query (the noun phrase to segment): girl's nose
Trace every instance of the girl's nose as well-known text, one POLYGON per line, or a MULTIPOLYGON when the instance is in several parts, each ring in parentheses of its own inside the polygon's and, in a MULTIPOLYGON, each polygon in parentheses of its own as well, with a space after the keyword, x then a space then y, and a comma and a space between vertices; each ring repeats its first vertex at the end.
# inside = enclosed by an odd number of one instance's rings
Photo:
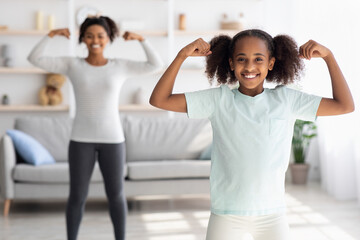
POLYGON ((255 66, 252 62, 248 61, 245 65, 245 69, 249 71, 253 70, 255 66))

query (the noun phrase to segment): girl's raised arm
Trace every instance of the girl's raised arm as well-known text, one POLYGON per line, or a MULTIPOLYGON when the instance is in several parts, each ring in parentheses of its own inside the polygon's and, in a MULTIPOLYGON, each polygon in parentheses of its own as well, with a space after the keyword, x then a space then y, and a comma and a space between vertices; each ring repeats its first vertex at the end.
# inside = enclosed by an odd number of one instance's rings
POLYGON ((150 98, 150 104, 154 106, 162 109, 167 110, 178 112, 187 112, 186 100, 184 94, 173 94, 173 89, 176 77, 183 62, 190 56, 206 56, 211 54, 210 45, 202 39, 200 38, 181 49, 173 61, 164 73, 158 82, 154 89, 150 98))
POLYGON ((309 60, 313 57, 319 57, 323 58, 326 63, 328 67, 331 79, 332 84, 332 88, 333 98, 322 98, 317 112, 317 116, 323 116, 338 115, 353 112, 355 108, 351 92, 343 75, 340 68, 337 63, 335 57, 329 49, 314 41, 312 39, 300 47, 300 56, 304 58, 309 60))

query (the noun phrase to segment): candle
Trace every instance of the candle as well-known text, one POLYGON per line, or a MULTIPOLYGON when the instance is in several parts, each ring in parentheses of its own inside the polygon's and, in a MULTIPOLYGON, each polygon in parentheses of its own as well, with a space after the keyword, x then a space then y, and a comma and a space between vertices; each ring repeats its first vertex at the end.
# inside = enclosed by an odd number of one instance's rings
POLYGON ((49 30, 53 30, 54 29, 55 19, 54 15, 49 15, 48 20, 48 28, 49 30))
POLYGON ((42 11, 38 11, 36 14, 36 30, 43 30, 43 15, 42 11))

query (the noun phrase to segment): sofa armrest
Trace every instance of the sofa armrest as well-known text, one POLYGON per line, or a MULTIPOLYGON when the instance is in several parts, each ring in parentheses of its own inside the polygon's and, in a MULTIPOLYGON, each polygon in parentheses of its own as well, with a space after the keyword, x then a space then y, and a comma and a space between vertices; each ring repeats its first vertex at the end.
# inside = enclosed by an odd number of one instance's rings
POLYGON ((5 199, 13 199, 14 197, 14 182, 12 177, 12 173, 16 163, 16 155, 15 150, 12 139, 7 135, 5 134, 2 138, 0 142, 0 193, 2 198, 5 199))

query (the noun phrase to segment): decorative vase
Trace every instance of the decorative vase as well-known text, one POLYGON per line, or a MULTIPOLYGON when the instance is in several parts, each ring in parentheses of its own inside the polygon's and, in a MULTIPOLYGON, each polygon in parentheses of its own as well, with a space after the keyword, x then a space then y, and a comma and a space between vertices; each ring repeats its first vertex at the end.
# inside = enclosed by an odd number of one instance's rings
POLYGON ((303 164, 297 164, 291 163, 290 166, 292 181, 293 184, 306 184, 308 176, 308 173, 310 165, 305 163, 303 164))
POLYGON ((11 58, 10 59, 14 58, 15 53, 14 48, 13 46, 9 44, 6 44, 2 46, 2 57, 5 59, 11 58))
POLYGON ((3 65, 6 67, 14 67, 15 64, 14 63, 15 50, 13 46, 8 44, 2 46, 2 57, 4 60, 3 65))
POLYGON ((14 60, 10 58, 6 58, 4 62, 4 66, 7 67, 14 67, 14 60))
POLYGON ((186 30, 186 15, 184 14, 180 14, 179 17, 179 30, 186 30))

